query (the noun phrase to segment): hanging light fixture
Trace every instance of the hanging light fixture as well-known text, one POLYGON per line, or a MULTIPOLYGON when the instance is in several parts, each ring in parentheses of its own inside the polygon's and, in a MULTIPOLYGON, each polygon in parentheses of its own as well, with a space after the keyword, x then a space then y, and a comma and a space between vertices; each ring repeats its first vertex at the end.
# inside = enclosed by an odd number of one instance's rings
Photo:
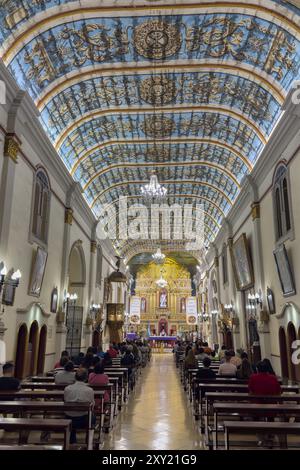
POLYGON ((158 264, 162 264, 164 262, 166 255, 165 255, 162 253, 160 248, 158 248, 156 252, 157 253, 152 254, 152 257, 155 263, 158 264))
POLYGON ((149 184, 147 184, 141 187, 141 192, 143 197, 147 200, 159 199, 163 199, 167 193, 167 189, 160 184, 158 180, 157 175, 153 172, 150 178, 150 180, 149 184))

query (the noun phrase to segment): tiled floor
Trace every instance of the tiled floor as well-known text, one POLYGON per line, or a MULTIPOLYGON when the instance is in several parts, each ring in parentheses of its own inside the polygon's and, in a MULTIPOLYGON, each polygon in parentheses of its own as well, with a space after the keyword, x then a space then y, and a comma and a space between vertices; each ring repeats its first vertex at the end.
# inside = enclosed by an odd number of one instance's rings
POLYGON ((180 382, 178 372, 175 367, 172 354, 152 355, 151 364, 144 370, 134 393, 130 398, 130 402, 119 417, 113 432, 105 438, 104 449, 127 450, 184 450, 203 449, 203 441, 198 428, 194 421, 180 382))

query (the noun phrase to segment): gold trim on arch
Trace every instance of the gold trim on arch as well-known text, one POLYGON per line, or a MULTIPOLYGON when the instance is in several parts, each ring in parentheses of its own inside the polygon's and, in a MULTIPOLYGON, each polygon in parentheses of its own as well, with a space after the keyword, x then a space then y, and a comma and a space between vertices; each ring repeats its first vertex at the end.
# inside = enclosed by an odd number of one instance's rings
MULTIPOLYGON (((9 55, 15 56, 14 51, 20 46, 26 43, 26 38, 31 35, 35 30, 38 33, 30 39, 34 39, 38 36, 40 28, 45 25, 61 19, 69 18, 68 22, 72 21, 74 15, 93 13, 110 12, 117 12, 119 16, 115 17, 120 19, 122 11, 147 12, 146 15, 157 16, 158 13, 151 13, 154 9, 153 5, 147 6, 95 7, 89 7, 83 8, 82 6, 52 15, 35 23, 17 37, 11 46, 4 53, 2 58, 5 63, 9 55)), ((266 21, 273 22, 274 18, 286 24, 296 32, 296 37, 300 32, 300 28, 298 24, 282 14, 261 5, 255 4, 239 4, 231 2, 215 2, 217 3, 204 2, 206 3, 183 5, 178 4, 174 5, 158 5, 154 10, 158 12, 172 10, 175 12, 170 15, 178 14, 176 10, 184 10, 188 9, 193 10, 207 10, 207 8, 220 9, 224 8, 224 12, 216 11, 220 14, 225 13, 227 8, 235 8, 237 11, 233 13, 239 13, 241 9, 243 14, 247 14, 244 10, 252 10, 270 15, 270 19, 265 19, 266 21)), ((51 28, 64 23, 55 22, 51 28)), ((191 13, 184 13, 188 15, 191 13)))
MULTIPOLYGON (((226 216, 224 212, 217 204, 206 197, 204 196, 195 195, 178 193, 174 193, 167 195, 167 198, 171 198, 173 197, 178 198, 197 199, 201 199, 207 202, 215 207, 222 215, 225 219, 226 216)), ((141 197, 138 195, 133 196, 129 195, 131 196, 126 196, 128 200, 129 199, 138 199, 141 197)), ((119 199, 115 199, 109 203, 108 202, 108 206, 115 204, 118 200, 119 199)))
POLYGON ((247 79, 256 83, 268 91, 281 106, 285 102, 285 97, 280 88, 275 86, 275 79, 273 83, 260 75, 261 70, 257 68, 251 70, 241 64, 237 65, 231 65, 212 60, 207 60, 207 62, 196 65, 187 63, 178 65, 170 63, 166 64, 159 64, 144 66, 127 66, 120 68, 115 67, 98 69, 92 69, 88 71, 82 71, 70 77, 66 77, 62 82, 52 87, 51 87, 56 80, 44 89, 50 88, 49 90, 42 98, 35 102, 36 106, 40 112, 52 98, 56 96, 62 91, 74 85, 94 76, 98 77, 101 76, 101 72, 109 73, 120 76, 126 72, 133 73, 138 71, 145 73, 156 73, 162 70, 166 73, 183 73, 185 70, 190 71, 196 69, 203 69, 208 71, 214 71, 215 68, 224 69, 224 74, 227 69, 231 75, 236 75, 241 72, 250 75, 247 79), (250 78, 249 77, 255 77, 255 81, 250 78), (166 72, 169 68, 172 72, 166 72))
POLYGON ((90 113, 73 122, 71 126, 67 127, 55 142, 54 147, 58 151, 63 142, 73 130, 82 124, 88 122, 101 116, 109 116, 115 114, 125 114, 127 115, 149 113, 158 112, 162 114, 167 113, 178 114, 192 111, 201 112, 210 112, 216 114, 229 115, 229 116, 242 122, 256 133, 265 146, 267 142, 267 136, 261 132, 258 126, 244 115, 233 110, 222 106, 212 106, 182 105, 177 107, 165 107, 125 108, 119 108, 100 110, 90 113))
MULTIPOLYGON (((227 201, 230 205, 231 207, 235 201, 231 201, 227 195, 218 187, 215 186, 210 183, 202 181, 188 180, 169 180, 163 182, 164 185, 175 184, 189 184, 196 185, 194 184, 200 185, 207 186, 215 190, 221 194, 227 201)), ((122 181, 124 182, 117 183, 104 190, 96 196, 91 204, 88 204, 91 210, 94 206, 97 200, 101 197, 107 192, 115 188, 122 186, 136 184, 142 184, 140 185, 147 183, 144 181, 122 181)))
POLYGON ((206 167, 217 169, 221 172, 226 174, 236 185, 239 189, 241 188, 240 184, 234 175, 228 170, 226 168, 214 163, 203 160, 198 160, 196 161, 179 161, 157 162, 147 162, 143 163, 133 162, 135 163, 128 162, 124 164, 116 164, 108 166, 93 175, 90 179, 83 187, 83 191, 85 191, 95 179, 104 174, 114 170, 115 169, 120 169, 130 167, 136 168, 145 167, 162 167, 171 167, 176 166, 180 167, 191 166, 208 166, 206 167))
POLYGON ((209 139, 205 139, 189 138, 186 137, 182 138, 174 138, 166 140, 162 139, 137 139, 114 141, 108 141, 102 144, 98 144, 83 154, 76 162, 70 170, 70 174, 73 176, 81 163, 98 150, 99 150, 108 146, 117 145, 140 144, 164 144, 181 143, 204 144, 208 144, 217 146, 227 150, 233 154, 245 164, 250 172, 252 171, 253 167, 249 160, 228 144, 220 142, 217 140, 209 139))

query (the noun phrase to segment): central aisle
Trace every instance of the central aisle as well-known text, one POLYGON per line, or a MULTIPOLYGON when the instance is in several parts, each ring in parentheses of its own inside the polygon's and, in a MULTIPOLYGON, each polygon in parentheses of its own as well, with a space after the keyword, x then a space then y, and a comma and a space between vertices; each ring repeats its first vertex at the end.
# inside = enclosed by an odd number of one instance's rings
POLYGON ((170 353, 153 355, 150 363, 144 371, 126 409, 122 412, 113 432, 105 440, 104 449, 127 450, 190 450, 203 448, 202 439, 197 425, 195 423, 189 406, 180 383, 179 375, 174 363, 173 355, 170 353))

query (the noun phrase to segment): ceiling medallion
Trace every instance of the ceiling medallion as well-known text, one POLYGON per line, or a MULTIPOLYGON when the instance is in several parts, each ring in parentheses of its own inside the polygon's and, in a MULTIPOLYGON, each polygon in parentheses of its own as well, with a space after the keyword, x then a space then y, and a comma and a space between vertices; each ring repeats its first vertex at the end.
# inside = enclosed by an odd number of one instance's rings
POLYGON ((162 115, 151 115, 153 116, 146 117, 144 121, 141 125, 141 127, 145 135, 150 137, 157 138, 169 137, 175 129, 176 125, 174 121, 170 118, 166 117, 162 115))
POLYGON ((176 89, 176 85, 175 81, 164 76, 154 76, 146 79, 141 83, 140 92, 141 98, 146 102, 150 104, 155 105, 162 106, 171 102, 175 99, 176 89))
POLYGON ((157 19, 151 19, 135 27, 133 39, 135 49, 139 55, 143 56, 150 59, 163 59, 173 55, 180 50, 182 40, 180 30, 176 25, 157 19))

